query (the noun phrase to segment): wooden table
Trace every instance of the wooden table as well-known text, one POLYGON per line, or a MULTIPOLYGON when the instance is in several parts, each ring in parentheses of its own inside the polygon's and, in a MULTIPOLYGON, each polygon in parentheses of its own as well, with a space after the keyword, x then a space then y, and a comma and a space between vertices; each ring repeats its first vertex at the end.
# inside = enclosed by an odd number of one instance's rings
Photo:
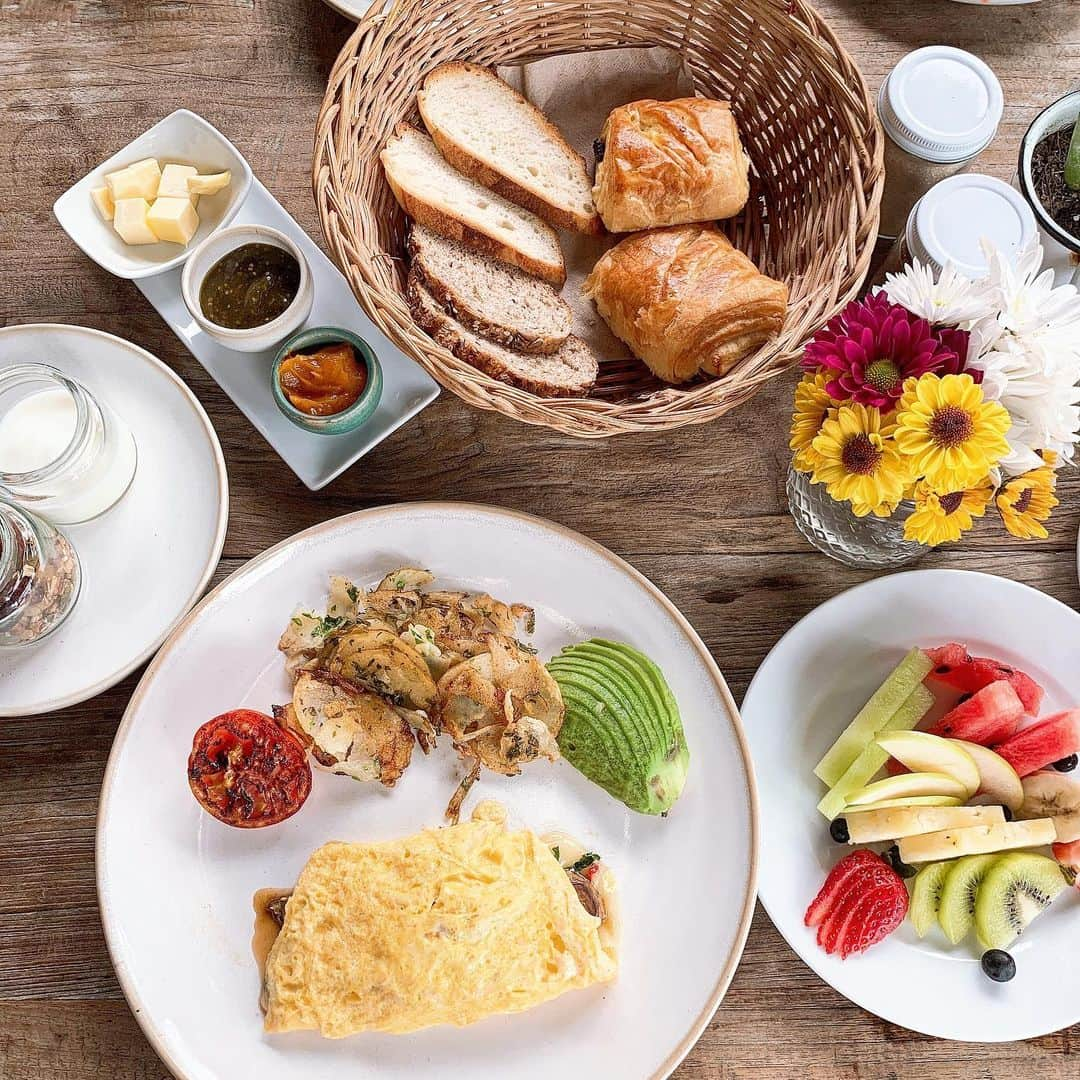
MULTIPOLYGON (((358 508, 398 501, 448 497, 528 510, 582 531, 625 557, 662 587, 697 627, 740 698, 754 670, 785 629, 824 600, 866 578, 810 551, 785 510, 786 433, 792 378, 782 379, 720 423, 669 434, 586 444, 465 407, 449 393, 322 493, 310 494, 258 436, 131 285, 98 269, 62 234, 49 209, 58 194, 96 163, 178 105, 198 110, 233 138, 256 172, 313 237, 321 235, 308 184, 312 133, 327 74, 350 24, 315 0, 0 0, 0 322, 69 321, 110 331, 147 347, 182 374, 208 410, 224 445, 232 492, 230 528, 216 582, 268 546, 309 525, 358 508)), ((97 795, 114 731, 138 675, 93 701, 52 715, 0 723, 0 1076, 6 1080, 137 1080, 167 1076, 125 1004, 107 957, 96 904, 93 845, 97 795)), ((1080 1027, 1032 1041, 989 1049, 922 1038, 872 1017, 839 996, 800 963, 759 909, 740 969, 722 1006, 678 1077, 1056 1077, 1077 1076, 1080 1027)), ((872 85, 910 48, 943 41, 973 50, 991 63, 1004 84, 1008 109, 999 136, 984 156, 984 170, 1010 177, 1020 138, 1035 112, 1074 86, 1080 66, 1080 2, 1047 0, 1033 7, 970 8, 939 0, 823 0, 822 6, 872 85)), ((1022 546, 985 527, 965 547, 929 556, 922 565, 993 571, 1036 586, 1074 606, 1080 605, 1075 556, 1080 482, 1066 470, 1050 540, 1022 546)))

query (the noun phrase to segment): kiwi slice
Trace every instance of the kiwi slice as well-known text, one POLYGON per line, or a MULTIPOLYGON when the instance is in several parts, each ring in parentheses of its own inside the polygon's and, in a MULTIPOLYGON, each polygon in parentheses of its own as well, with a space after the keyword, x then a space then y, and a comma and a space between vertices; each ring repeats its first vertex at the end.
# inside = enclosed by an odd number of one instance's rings
POLYGON ((965 938, 973 926, 978 889, 985 876, 995 862, 1001 857, 997 854, 968 855, 954 861, 943 881, 938 911, 938 920, 946 936, 952 944, 957 944, 965 938))
POLYGON ((1006 949, 1023 931, 1067 886, 1066 879, 1056 861, 1043 855, 1027 852, 1014 852, 999 857, 986 874, 977 894, 975 906, 975 921, 978 937, 987 948, 1006 949))
POLYGON ((909 914, 913 926, 920 938, 924 937, 937 922, 943 884, 945 878, 953 866, 952 860, 925 864, 914 878, 909 914))

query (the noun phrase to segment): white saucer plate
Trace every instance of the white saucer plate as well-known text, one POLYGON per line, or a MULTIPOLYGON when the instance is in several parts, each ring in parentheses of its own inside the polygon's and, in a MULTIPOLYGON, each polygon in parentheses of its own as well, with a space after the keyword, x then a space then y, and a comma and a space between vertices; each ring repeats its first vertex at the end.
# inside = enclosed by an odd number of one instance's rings
POLYGON ((0 716, 27 716, 66 707, 101 693, 145 661, 204 591, 221 555, 228 518, 228 481, 218 438, 200 403, 174 373, 151 354, 130 342, 96 330, 60 324, 29 324, 0 328, 0 367, 31 361, 47 362, 86 385, 94 395, 108 402, 132 429, 139 458, 134 481, 119 503, 92 522, 62 527, 79 554, 83 573, 83 589, 73 612, 57 631, 34 647, 0 650, 0 716))
POLYGON ((840 993, 869 1012, 914 1031, 938 1037, 975 1042, 997 1042, 1033 1038, 1068 1027, 1080 1020, 1080 966, 1072 962, 1080 921, 1080 891, 1070 888, 1011 949, 1018 972, 1009 984, 993 984, 981 971, 977 949, 969 942, 952 948, 936 930, 921 941, 907 922, 885 941, 846 961, 825 954, 803 922, 805 910, 846 848, 831 841, 826 821, 815 808, 824 790, 811 769, 888 673, 913 645, 932 646, 952 641, 966 643, 975 654, 999 658, 1029 672, 1046 689, 1045 714, 1080 703, 1080 669, 1076 662, 1076 642, 1080 637, 1080 614, 1041 592, 1000 577, 965 571, 926 569, 871 580, 826 602, 797 623, 770 652, 747 692, 742 711, 760 786, 762 828, 759 897, 775 925, 805 962, 840 993))
POLYGON ((707 649, 671 603, 632 567, 584 537, 537 518, 463 503, 417 503, 364 511, 304 531, 253 560, 215 590, 172 634, 138 686, 117 735, 102 788, 97 854, 99 900, 110 952, 131 1008, 156 1049, 178 1078, 201 1080, 233 1075, 272 1080, 473 1080, 480 1075, 529 1080, 578 1075, 633 1080, 667 1077, 701 1033, 727 989, 745 941, 754 900, 756 818, 752 772, 734 701, 707 649), (502 800, 514 824, 544 831, 558 825, 604 856, 619 880, 622 933, 621 969, 616 983, 569 994, 525 1013, 492 1018, 464 1029, 441 1027, 403 1036, 368 1034, 328 1041, 311 1034, 268 1036, 262 1032, 258 973, 250 951, 253 893, 262 886, 289 886, 313 850, 330 839, 382 839, 441 824, 446 801, 464 770, 445 739, 428 758, 419 753, 393 791, 318 772, 307 804, 282 825, 258 830, 229 829, 202 812, 188 789, 185 767, 195 729, 213 715, 238 706, 267 710, 291 695, 276 641, 296 606, 322 604, 329 572, 342 572, 367 585, 402 564, 423 565, 436 573, 438 587, 463 587, 534 605, 538 621, 532 641, 545 659, 569 643, 597 634, 627 641, 650 655, 664 671, 680 705, 692 758, 685 792, 666 819, 632 813, 564 762, 535 762, 514 779, 486 774, 465 803, 466 817, 480 797, 502 800))

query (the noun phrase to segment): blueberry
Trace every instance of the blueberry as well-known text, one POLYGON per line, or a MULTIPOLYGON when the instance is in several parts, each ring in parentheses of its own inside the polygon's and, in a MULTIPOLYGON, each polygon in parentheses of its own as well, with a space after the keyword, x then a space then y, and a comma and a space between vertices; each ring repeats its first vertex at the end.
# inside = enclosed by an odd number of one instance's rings
POLYGON ((833 840, 838 843, 848 843, 850 838, 848 826, 846 819, 842 817, 838 817, 831 822, 830 827, 830 834, 833 840))
POLYGON ((1074 754, 1059 760, 1053 763, 1053 768, 1059 772, 1065 773, 1070 772, 1076 769, 1078 764, 1078 754, 1074 754))
POLYGON ((998 949, 992 949, 982 954, 981 965, 984 972, 991 980, 1001 983, 1007 982, 1014 978, 1016 971, 1015 961, 1008 952, 998 949))
POLYGON ((913 867, 903 862, 900 857, 898 845, 893 845, 884 853, 884 857, 898 875, 902 878, 909 878, 915 876, 918 871, 913 867))
POLYGON ((601 138, 596 138, 593 143, 593 150, 595 161, 598 163, 603 160, 606 152, 606 145, 605 140, 601 138))

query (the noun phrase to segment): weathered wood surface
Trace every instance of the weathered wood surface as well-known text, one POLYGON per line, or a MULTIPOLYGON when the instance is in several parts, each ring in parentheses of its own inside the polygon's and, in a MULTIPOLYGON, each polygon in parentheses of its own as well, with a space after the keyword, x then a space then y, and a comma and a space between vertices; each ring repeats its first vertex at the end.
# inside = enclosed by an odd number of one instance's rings
MULTIPOLYGON (((720 423, 664 435, 586 444, 472 410, 447 395, 323 492, 311 495, 284 467, 129 283, 113 279, 82 256, 55 225, 52 200, 90 167, 175 106, 191 106, 230 134, 265 183, 313 236, 320 236, 308 181, 312 132, 326 76, 350 24, 314 0, 0 0, 0 322, 70 321, 114 332, 147 347, 181 373, 204 403, 222 439, 232 484, 231 521, 219 579, 267 546, 308 525, 350 510, 401 500, 449 497, 529 510, 580 530, 627 557, 669 594, 703 635, 740 698, 756 666, 792 621, 865 576, 823 560, 802 543, 784 509, 785 435, 791 380, 781 381, 720 423)), ((0 1077, 4 1080, 146 1080, 167 1075, 130 1015, 111 970, 99 925, 93 877, 93 832, 98 789, 113 732, 136 680, 134 676, 100 698, 55 715, 0 723, 0 1077)), ((849 1004, 801 964, 759 909, 741 967, 724 1004, 678 1074, 681 1078, 798 1077, 1066 1078, 1076 1076, 1080 1028, 1021 1044, 990 1048, 926 1040, 885 1023, 849 1004)), ((1076 84, 1080 67, 1080 3, 1048 0, 1031 7, 973 8, 938 0, 823 0, 822 7, 872 85, 911 47, 942 42, 968 47, 990 61, 1006 87, 1006 119, 981 168, 1008 177, 1026 124, 1040 108, 1076 84)), ((1074 606, 1080 605, 1075 552, 1080 481, 1067 472, 1050 540, 1022 547, 983 527, 965 548, 932 556, 922 565, 984 569, 1034 585, 1074 606)))

